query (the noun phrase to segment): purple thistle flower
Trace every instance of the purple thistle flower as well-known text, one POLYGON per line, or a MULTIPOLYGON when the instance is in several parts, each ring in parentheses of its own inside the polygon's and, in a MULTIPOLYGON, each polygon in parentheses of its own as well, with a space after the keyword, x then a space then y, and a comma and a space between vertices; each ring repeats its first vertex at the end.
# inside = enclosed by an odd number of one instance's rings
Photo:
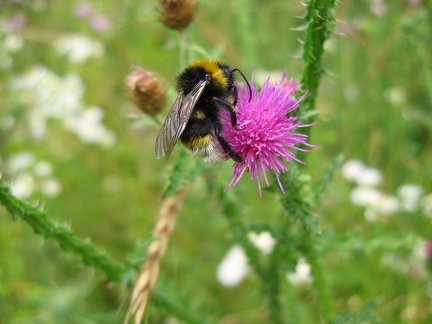
MULTIPOLYGON (((239 88, 239 96, 236 110, 237 124, 235 128, 228 122, 224 122, 223 136, 237 154, 243 158, 243 162, 234 162, 233 177, 226 190, 236 185, 247 170, 250 174, 251 180, 257 179, 260 197, 262 193, 261 183, 264 178, 265 185, 270 186, 267 176, 267 172, 272 170, 275 174, 282 192, 286 193, 280 181, 280 174, 288 171, 285 162, 296 161, 303 164, 305 163, 298 160, 292 150, 297 150, 309 153, 309 150, 298 148, 298 144, 315 147, 307 143, 308 136, 295 132, 297 128, 310 126, 314 124, 306 125, 297 122, 297 117, 288 117, 287 115, 298 107, 303 97, 297 100, 293 97, 297 90, 297 84, 294 80, 284 81, 288 73, 284 72, 280 81, 276 84, 271 83, 269 77, 264 83, 259 92, 255 84, 251 83, 252 97, 249 102, 249 89, 245 86, 239 88)), ((229 113, 224 112, 220 115, 229 122, 229 113)))

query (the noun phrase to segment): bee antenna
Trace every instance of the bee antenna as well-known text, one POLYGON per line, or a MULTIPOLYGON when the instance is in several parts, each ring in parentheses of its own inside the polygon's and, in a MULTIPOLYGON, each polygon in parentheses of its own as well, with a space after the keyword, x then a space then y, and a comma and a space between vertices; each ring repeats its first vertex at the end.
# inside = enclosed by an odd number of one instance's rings
POLYGON ((252 92, 251 87, 247 79, 243 73, 238 68, 234 68, 236 69, 231 70, 231 73, 234 73, 236 71, 240 73, 238 74, 240 74, 247 85, 249 90, 249 101, 248 99, 249 103, 252 97, 252 92))

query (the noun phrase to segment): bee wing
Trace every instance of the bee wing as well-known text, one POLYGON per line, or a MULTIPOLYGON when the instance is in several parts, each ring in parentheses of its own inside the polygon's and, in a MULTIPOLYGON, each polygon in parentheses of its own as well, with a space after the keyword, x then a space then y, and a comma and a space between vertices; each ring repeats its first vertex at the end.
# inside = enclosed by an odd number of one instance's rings
POLYGON ((162 126, 156 139, 155 146, 155 155, 158 160, 165 155, 167 160, 170 156, 177 141, 180 137, 184 130, 191 115, 193 110, 202 94, 209 81, 210 80, 201 80, 185 97, 184 91, 180 91, 178 96, 162 126))

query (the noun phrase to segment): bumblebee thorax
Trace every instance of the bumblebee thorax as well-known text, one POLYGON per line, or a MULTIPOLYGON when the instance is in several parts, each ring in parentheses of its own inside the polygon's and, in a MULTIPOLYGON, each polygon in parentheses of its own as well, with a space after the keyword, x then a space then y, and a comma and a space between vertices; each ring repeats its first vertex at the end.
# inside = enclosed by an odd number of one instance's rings
POLYGON ((188 66, 182 73, 178 75, 177 80, 177 90, 184 90, 186 93, 192 90, 198 80, 205 78, 210 75, 210 83, 211 87, 218 89, 227 89, 229 85, 229 81, 227 71, 229 71, 229 67, 215 60, 200 60, 188 66))

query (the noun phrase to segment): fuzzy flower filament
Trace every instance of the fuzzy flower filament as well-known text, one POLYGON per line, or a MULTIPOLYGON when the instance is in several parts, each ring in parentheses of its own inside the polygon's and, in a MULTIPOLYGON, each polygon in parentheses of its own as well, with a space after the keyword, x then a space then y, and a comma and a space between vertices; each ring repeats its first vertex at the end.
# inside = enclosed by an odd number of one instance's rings
MULTIPOLYGON (((261 183, 264 179, 266 186, 271 186, 267 176, 268 171, 274 172, 282 192, 286 193, 280 180, 280 174, 288 171, 285 162, 295 161, 301 163, 296 157, 292 150, 309 152, 309 150, 297 147, 298 145, 313 146, 307 143, 308 136, 297 132, 297 128, 310 126, 297 122, 297 117, 288 117, 289 113, 298 108, 302 97, 297 101, 294 97, 297 90, 297 83, 292 80, 286 81, 287 72, 284 72, 279 82, 275 84, 271 83, 269 78, 265 82, 259 92, 255 84, 251 83, 252 96, 249 102, 249 89, 245 87, 239 87, 239 96, 236 110, 237 120, 237 126, 233 127, 229 122, 224 123, 223 135, 234 151, 243 158, 243 162, 234 162, 233 177, 226 190, 236 185, 247 170, 250 174, 251 180, 257 180, 260 196, 262 192, 261 183)), ((225 120, 229 120, 227 113, 222 112, 222 116, 225 120)))

